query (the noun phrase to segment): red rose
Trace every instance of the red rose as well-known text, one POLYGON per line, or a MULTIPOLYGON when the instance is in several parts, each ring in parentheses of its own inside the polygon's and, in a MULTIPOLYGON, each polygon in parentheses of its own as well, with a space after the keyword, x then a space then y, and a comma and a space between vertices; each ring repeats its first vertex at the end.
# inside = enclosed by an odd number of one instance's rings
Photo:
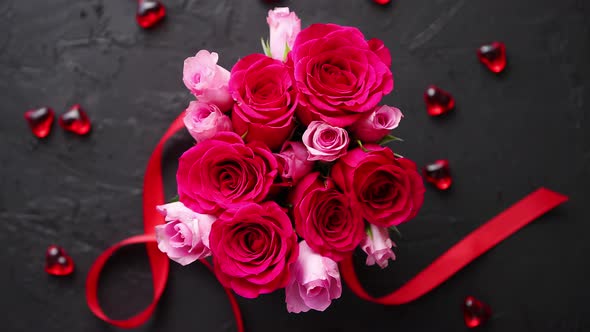
POLYGON ((387 48, 377 40, 366 41, 364 36, 357 28, 341 26, 333 24, 314 24, 300 32, 290 53, 294 68, 294 75, 297 86, 300 91, 300 106, 297 110, 297 115, 304 124, 308 124, 314 120, 322 120, 334 126, 343 127, 349 126, 365 113, 372 111, 385 95, 393 90, 393 77, 389 67, 391 63, 391 57, 387 48))
POLYGON ((265 294, 286 286, 290 276, 290 267, 298 258, 298 249, 297 236, 286 213, 274 202, 265 202, 259 205, 255 203, 246 203, 238 207, 226 211, 213 223, 209 240, 214 259, 214 268, 217 277, 224 286, 232 288, 236 293, 244 297, 253 298, 261 294, 265 294))
POLYGON ((278 172, 278 164, 275 157, 268 148, 259 142, 255 142, 245 145, 241 138, 236 134, 231 132, 222 132, 212 138, 199 143, 184 153, 180 158, 177 173, 177 180, 179 200, 192 210, 202 214, 218 215, 224 210, 246 202, 259 202, 265 199, 278 172))
POLYGON ((419 210, 423 202, 425 189, 422 179, 418 173, 415 163, 405 158, 396 158, 389 148, 372 144, 364 146, 370 152, 365 152, 359 148, 350 151, 343 157, 339 159, 332 169, 332 176, 336 184, 356 201, 359 209, 367 221, 378 226, 385 227, 398 225, 413 218, 419 210))
POLYGON ((293 212, 297 233, 304 238, 310 247, 316 252, 337 261, 341 260, 351 253, 359 244, 364 236, 364 223, 358 209, 354 209, 348 196, 339 191, 330 180, 322 181, 319 173, 315 172, 308 175, 301 180, 295 188, 290 199, 293 208, 293 212))
POLYGON ((391 55, 389 51, 382 41, 376 38, 374 38, 370 40, 369 39, 368 44, 370 49, 378 55, 381 59, 387 66, 387 67, 391 67, 392 61, 391 55))
POLYGON ((229 90, 236 102, 233 107, 232 120, 235 131, 241 135, 245 134, 245 142, 257 140, 264 142, 272 150, 278 150, 290 136, 294 128, 294 114, 298 99, 290 71, 283 62, 273 59, 261 54, 252 54, 238 61, 232 69, 229 84, 229 90))

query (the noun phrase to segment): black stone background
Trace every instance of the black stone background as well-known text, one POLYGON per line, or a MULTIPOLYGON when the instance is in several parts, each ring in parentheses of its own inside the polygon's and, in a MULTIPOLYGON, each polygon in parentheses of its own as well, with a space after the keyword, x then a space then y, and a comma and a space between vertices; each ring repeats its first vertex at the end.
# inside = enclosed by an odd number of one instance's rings
MULTIPOLYGON (((395 307, 370 304, 355 297, 348 289, 325 313, 287 314, 282 292, 240 302, 248 331, 465 331, 460 305, 465 295, 474 295, 492 305, 494 316, 482 331, 590 331, 590 270, 588 265, 590 225, 590 128, 588 112, 590 83, 590 2, 583 0, 398 0, 384 8, 367 0, 303 0, 282 2, 298 12, 305 26, 318 21, 357 26, 369 37, 382 38, 391 50, 396 88, 383 102, 399 106, 406 115, 397 134, 407 140, 392 147, 421 165, 437 158, 449 158, 456 182, 447 194, 428 188, 423 209, 415 220, 400 227, 403 236, 396 251, 399 258, 387 271, 362 266, 363 255, 358 256, 360 275, 369 290, 378 295, 397 288, 470 231, 538 187, 545 186, 571 196, 571 201, 530 225, 476 261, 438 289, 411 304, 395 307), (432 82, 455 94, 458 108, 445 118, 433 119, 426 116, 421 93, 432 82), (510 67, 498 77, 479 64, 474 51, 480 44, 497 39, 506 42, 510 67)), ((116 241, 141 232, 141 185, 145 164, 160 135, 191 99, 181 80, 182 60, 203 48, 220 52, 220 64, 230 69, 239 57, 260 50, 260 37, 268 34, 265 19, 269 4, 255 0, 163 0, 168 9, 167 21, 154 31, 144 32, 134 22, 135 2, 130 0, 0 0, 0 244, 0 322, 2 331, 117 331, 94 317, 86 307, 84 292, 85 275, 97 255, 116 241), (22 116, 25 110, 47 104, 60 113, 73 103, 81 103, 93 121, 93 132, 87 139, 64 134, 56 124, 50 137, 40 142, 31 135, 22 116), (65 247, 75 259, 78 271, 71 278, 52 278, 43 272, 45 247, 54 242, 65 247)), ((204 267, 196 265, 185 268, 173 263, 168 287, 154 317, 139 331, 235 331, 233 318, 222 289, 204 267)), ((112 316, 123 318, 145 307, 151 297, 151 280, 143 247, 122 250, 108 265, 101 283, 101 302, 112 316)), ((174 195, 175 160, 191 141, 182 135, 166 150, 165 171, 169 198, 174 195)))

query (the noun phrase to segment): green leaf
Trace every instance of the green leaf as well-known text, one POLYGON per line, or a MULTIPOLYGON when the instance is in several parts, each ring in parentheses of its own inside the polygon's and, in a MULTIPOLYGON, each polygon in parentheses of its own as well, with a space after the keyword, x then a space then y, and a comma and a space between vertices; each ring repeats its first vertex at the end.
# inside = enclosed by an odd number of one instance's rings
POLYGON ((403 142, 404 140, 398 137, 391 135, 387 135, 378 142, 379 145, 384 145, 390 142, 397 141, 403 142))
POLYGON ((249 132, 249 130, 245 130, 247 131, 245 132, 241 135, 242 140, 246 140, 245 139, 249 132))
POLYGON ((261 38, 261 42, 263 50, 265 55, 270 57, 272 56, 270 48, 270 46, 269 42, 264 40, 264 38, 261 38))
POLYGON ((178 194, 176 195, 170 199, 169 203, 178 202, 179 200, 179 196, 178 194))
POLYGON ((394 156, 398 158, 403 158, 405 157, 397 153, 394 153, 394 156))
POLYGON ((368 238, 373 239, 373 234, 371 226, 367 224, 366 227, 366 234, 370 237, 368 238))
POLYGON ((291 50, 288 44, 286 44, 285 47, 285 49, 283 57, 283 61, 286 61, 288 54, 291 50))
POLYGON ((394 233, 399 237, 401 238, 402 236, 401 232, 399 230, 396 226, 391 226, 390 228, 389 226, 389 231, 393 232, 394 233))

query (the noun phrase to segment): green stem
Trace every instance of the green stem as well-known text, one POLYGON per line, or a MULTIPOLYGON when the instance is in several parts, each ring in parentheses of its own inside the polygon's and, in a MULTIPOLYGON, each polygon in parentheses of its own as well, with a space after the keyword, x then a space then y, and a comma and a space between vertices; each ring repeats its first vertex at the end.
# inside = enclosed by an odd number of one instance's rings
POLYGON ((369 150, 364 147, 360 139, 357 139, 356 142, 359 146, 364 152, 370 152, 369 150))

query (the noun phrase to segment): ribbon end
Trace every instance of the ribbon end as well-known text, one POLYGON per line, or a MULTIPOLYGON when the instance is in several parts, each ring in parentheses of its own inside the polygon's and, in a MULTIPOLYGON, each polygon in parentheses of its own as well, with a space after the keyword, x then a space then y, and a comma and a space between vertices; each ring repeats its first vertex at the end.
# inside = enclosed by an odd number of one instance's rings
POLYGON ((565 195, 546 188, 545 187, 541 187, 535 192, 537 193, 548 197, 555 201, 557 204, 555 205, 558 205, 565 202, 569 200, 569 197, 565 195))

